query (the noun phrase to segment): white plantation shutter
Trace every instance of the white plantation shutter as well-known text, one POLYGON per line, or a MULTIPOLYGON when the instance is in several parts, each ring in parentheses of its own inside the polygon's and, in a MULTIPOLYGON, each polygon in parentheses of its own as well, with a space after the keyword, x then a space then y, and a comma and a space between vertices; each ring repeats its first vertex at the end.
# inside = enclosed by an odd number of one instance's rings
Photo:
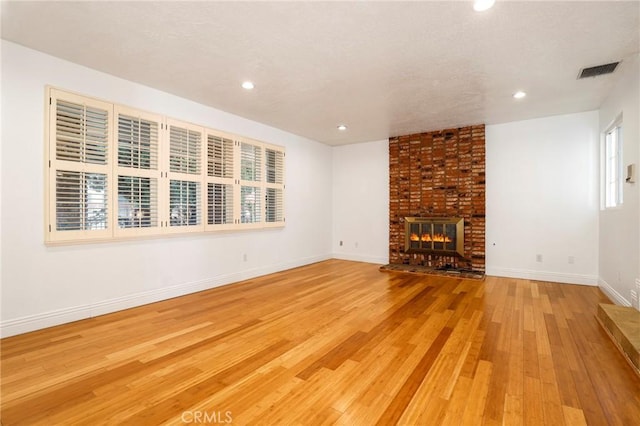
POLYGON ((262 221, 261 208, 261 187, 255 186, 246 186, 242 185, 240 194, 241 216, 241 223, 247 224, 250 223, 259 223, 262 221))
POLYGON ((266 173, 266 183, 279 184, 284 184, 284 151, 266 147, 265 150, 265 155, 266 159, 265 163, 266 173))
POLYGON ((160 118, 156 117, 145 118, 142 114, 119 107, 116 111, 118 119, 118 165, 121 167, 151 170, 158 170, 158 165, 159 136, 160 118))
POLYGON ((56 159, 83 163, 102 164, 107 164, 108 142, 109 110, 81 103, 69 102, 61 99, 56 101, 56 159))
POLYGON ((154 178, 118 175, 118 229, 125 229, 148 228, 158 228, 160 224, 159 222, 158 195, 158 180, 154 178))
POLYGON ((49 142, 47 146, 48 168, 48 214, 46 240, 51 241, 58 241, 109 237, 111 233, 110 184, 109 180, 110 162, 109 137, 112 114, 112 108, 110 104, 58 91, 52 89, 49 100, 49 142))
POLYGON ((169 155, 168 162, 168 203, 166 213, 168 217, 167 225, 171 232, 192 232, 204 230, 203 209, 204 192, 205 187, 204 182, 203 158, 205 157, 204 129, 194 125, 174 120, 167 120, 168 128, 169 155))
POLYGON ((258 225, 263 222, 263 184, 262 180, 263 176, 263 148, 261 143, 256 142, 242 141, 240 145, 240 224, 253 224, 258 225))
POLYGON ((202 132, 199 130, 192 130, 188 128, 184 128, 179 125, 170 125, 170 171, 175 172, 198 175, 201 171, 200 167, 202 154, 201 150, 202 140, 202 132))
POLYGON ((262 173, 261 165, 262 163, 262 147, 258 144, 254 144, 246 142, 242 142, 240 146, 241 148, 240 158, 241 164, 240 177, 241 181, 261 182, 262 173))
POLYGON ((229 179, 233 179, 234 175, 234 141, 229 137, 220 136, 212 133, 207 133, 207 153, 208 167, 207 174, 209 177, 213 177, 229 179))
POLYGON ((270 223, 279 223, 284 222, 284 206, 283 189, 270 188, 266 188, 265 207, 265 222, 270 223))
POLYGON ((207 172, 206 176, 207 194, 206 204, 207 208, 207 218, 205 229, 210 230, 232 228, 237 222, 235 211, 235 202, 238 197, 235 190, 236 184, 235 173, 238 168, 236 164, 236 144, 232 136, 210 130, 206 132, 207 138, 207 172))
POLYGON ((265 222, 270 225, 281 226, 285 220, 284 213, 284 151, 276 147, 265 146, 265 222))
POLYGON ((174 227, 189 226, 194 226, 201 225, 201 195, 200 182, 177 180, 170 180, 169 203, 170 226, 174 227))
POLYGON ((55 184, 56 210, 56 231, 82 231, 107 229, 107 174, 89 173, 74 171, 57 170, 55 184))
POLYGON ((117 220, 116 234, 122 236, 128 236, 158 233, 161 225, 159 199, 160 178, 159 163, 159 150, 161 117, 122 107, 116 107, 117 127, 117 198, 116 202, 117 220))
POLYGON ((207 222, 208 225, 231 225, 235 223, 234 208, 234 186, 232 185, 215 183, 208 183, 207 202, 208 209, 207 222))

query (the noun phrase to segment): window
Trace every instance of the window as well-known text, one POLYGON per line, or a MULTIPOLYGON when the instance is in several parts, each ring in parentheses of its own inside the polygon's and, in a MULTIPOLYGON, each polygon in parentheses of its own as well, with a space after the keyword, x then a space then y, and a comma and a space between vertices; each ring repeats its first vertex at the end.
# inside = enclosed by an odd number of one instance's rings
POLYGON ((222 229, 232 227, 237 221, 234 214, 235 206, 235 175, 237 168, 235 164, 235 157, 236 143, 231 135, 226 135, 219 132, 207 131, 207 174, 206 178, 207 186, 207 229, 222 229))
POLYGON ((261 180, 262 148, 256 144, 245 142, 241 142, 241 173, 240 177, 241 187, 240 201, 241 207, 241 223, 258 223, 262 221, 261 200, 262 189, 259 184, 261 180))
POLYGON ((169 217, 168 225, 172 232, 203 231, 202 210, 201 206, 202 198, 201 192, 203 185, 202 161, 203 151, 203 141, 204 133, 202 128, 190 124, 168 119, 169 147, 169 200, 167 213, 169 217))
POLYGON ((64 100, 52 95, 48 113, 49 124, 48 129, 50 139, 47 149, 49 171, 47 175, 49 184, 48 201, 50 208, 47 214, 49 239, 53 241, 65 239, 79 240, 109 236, 111 231, 110 188, 109 182, 110 170, 110 155, 109 146, 112 109, 109 104, 72 95, 67 95, 64 100))
POLYGON ((159 140, 161 117, 140 112, 122 107, 116 107, 117 127, 117 209, 118 217, 116 232, 118 236, 151 234, 158 232, 160 226, 159 195, 159 183, 160 179, 159 164, 159 140))
POLYGON ((611 208, 621 205, 623 201, 623 180, 622 137, 622 124, 620 120, 615 124, 605 133, 604 144, 604 204, 605 208, 611 208))
POLYGON ((46 190, 46 241, 52 243, 85 240, 103 240, 163 234, 279 226, 284 225, 284 150, 280 147, 265 144, 162 116, 50 88, 47 116, 46 160, 48 168, 46 190))
POLYGON ((265 188, 266 192, 265 221, 268 223, 280 223, 284 221, 284 152, 276 149, 265 148, 266 160, 266 171, 265 188))

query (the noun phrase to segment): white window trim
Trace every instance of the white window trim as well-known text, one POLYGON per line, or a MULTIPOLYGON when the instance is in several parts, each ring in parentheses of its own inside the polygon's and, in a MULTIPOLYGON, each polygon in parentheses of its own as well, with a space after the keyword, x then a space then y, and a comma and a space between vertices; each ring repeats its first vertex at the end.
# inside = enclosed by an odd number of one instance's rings
POLYGON ((601 210, 613 210, 622 208, 624 200, 623 194, 624 190, 624 142, 622 130, 623 126, 622 113, 606 128, 602 135, 601 154, 601 210), (615 173, 615 177, 611 178, 610 167, 610 162, 609 135, 616 131, 615 173), (615 187, 612 201, 611 197, 610 187, 612 182, 615 187))
MULTIPOLYGON (((266 183, 265 156, 266 149, 279 151, 285 158, 285 151, 283 147, 259 141, 152 113, 47 86, 45 100, 46 109, 45 120, 45 241, 46 245, 73 244, 89 242, 102 242, 148 238, 163 238, 176 235, 197 234, 265 228, 283 227, 285 222, 284 209, 284 179, 280 184, 266 183), (108 111, 109 129, 107 148, 108 157, 106 165, 56 160, 56 112, 55 105, 58 99, 75 103, 95 106, 108 111), (107 177, 107 230, 56 230, 56 197, 55 182, 57 170, 63 170, 106 173, 107 177), (140 118, 158 123, 157 169, 141 169, 118 165, 118 122, 119 114, 140 118), (157 226, 121 228, 119 224, 119 203, 118 176, 127 176, 156 179, 157 197, 157 226), (200 133, 199 173, 195 174, 171 171, 170 165, 169 126, 176 126, 200 133), (171 226, 171 215, 169 211, 170 180, 181 180, 199 183, 199 224, 190 226, 171 226), (233 141, 233 178, 227 178, 208 175, 208 135, 226 138, 233 141), (208 224, 208 183, 233 185, 233 223, 208 224), (243 185, 257 186, 260 191, 260 222, 242 223, 240 208, 240 192, 243 185), (241 179, 240 162, 242 142, 251 144, 259 149, 262 160, 259 172, 261 176, 258 181, 245 181, 241 179), (282 190, 282 220, 278 222, 266 222, 266 188, 277 188, 282 190)), ((281 170, 284 177, 284 163, 281 170)))

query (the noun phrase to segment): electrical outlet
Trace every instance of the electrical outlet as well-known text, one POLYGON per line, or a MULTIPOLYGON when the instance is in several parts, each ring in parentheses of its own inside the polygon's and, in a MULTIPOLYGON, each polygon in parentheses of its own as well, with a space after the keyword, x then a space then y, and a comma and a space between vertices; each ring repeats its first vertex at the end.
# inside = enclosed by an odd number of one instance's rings
POLYGON ((568 263, 570 264, 574 264, 575 262, 575 257, 573 256, 568 256, 568 263))
POLYGON ((243 261, 246 262, 247 260, 247 254, 245 254, 247 253, 243 254, 243 261))
POLYGON ((536 254, 536 262, 542 262, 543 260, 542 254, 536 254))
POLYGON ((343 242, 341 239, 339 242, 339 246, 343 246, 343 242))

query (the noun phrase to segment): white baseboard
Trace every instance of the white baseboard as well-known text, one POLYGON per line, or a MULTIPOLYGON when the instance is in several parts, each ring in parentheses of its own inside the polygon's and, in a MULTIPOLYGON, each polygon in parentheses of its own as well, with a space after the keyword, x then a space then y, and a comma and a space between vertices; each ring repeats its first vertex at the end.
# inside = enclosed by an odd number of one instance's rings
POLYGON ((203 280, 195 281, 133 294, 85 305, 66 308, 4 321, 0 322, 0 337, 7 337, 28 332, 110 313, 193 293, 244 280, 306 265, 330 259, 330 254, 299 259, 295 261, 246 270, 230 274, 222 275, 203 280))
POLYGON ((368 263, 379 264, 384 265, 389 263, 387 257, 383 257, 363 255, 343 253, 333 253, 332 257, 336 259, 343 260, 355 261, 368 263))
POLYGON ((594 286, 598 286, 598 277, 593 275, 576 274, 572 274, 532 270, 493 267, 489 267, 485 271, 486 275, 504 277, 517 278, 561 283, 594 286))
POLYGON ((624 297, 609 284, 601 278, 598 279, 598 284, 601 289, 615 304, 628 307, 632 306, 631 302, 624 297))

